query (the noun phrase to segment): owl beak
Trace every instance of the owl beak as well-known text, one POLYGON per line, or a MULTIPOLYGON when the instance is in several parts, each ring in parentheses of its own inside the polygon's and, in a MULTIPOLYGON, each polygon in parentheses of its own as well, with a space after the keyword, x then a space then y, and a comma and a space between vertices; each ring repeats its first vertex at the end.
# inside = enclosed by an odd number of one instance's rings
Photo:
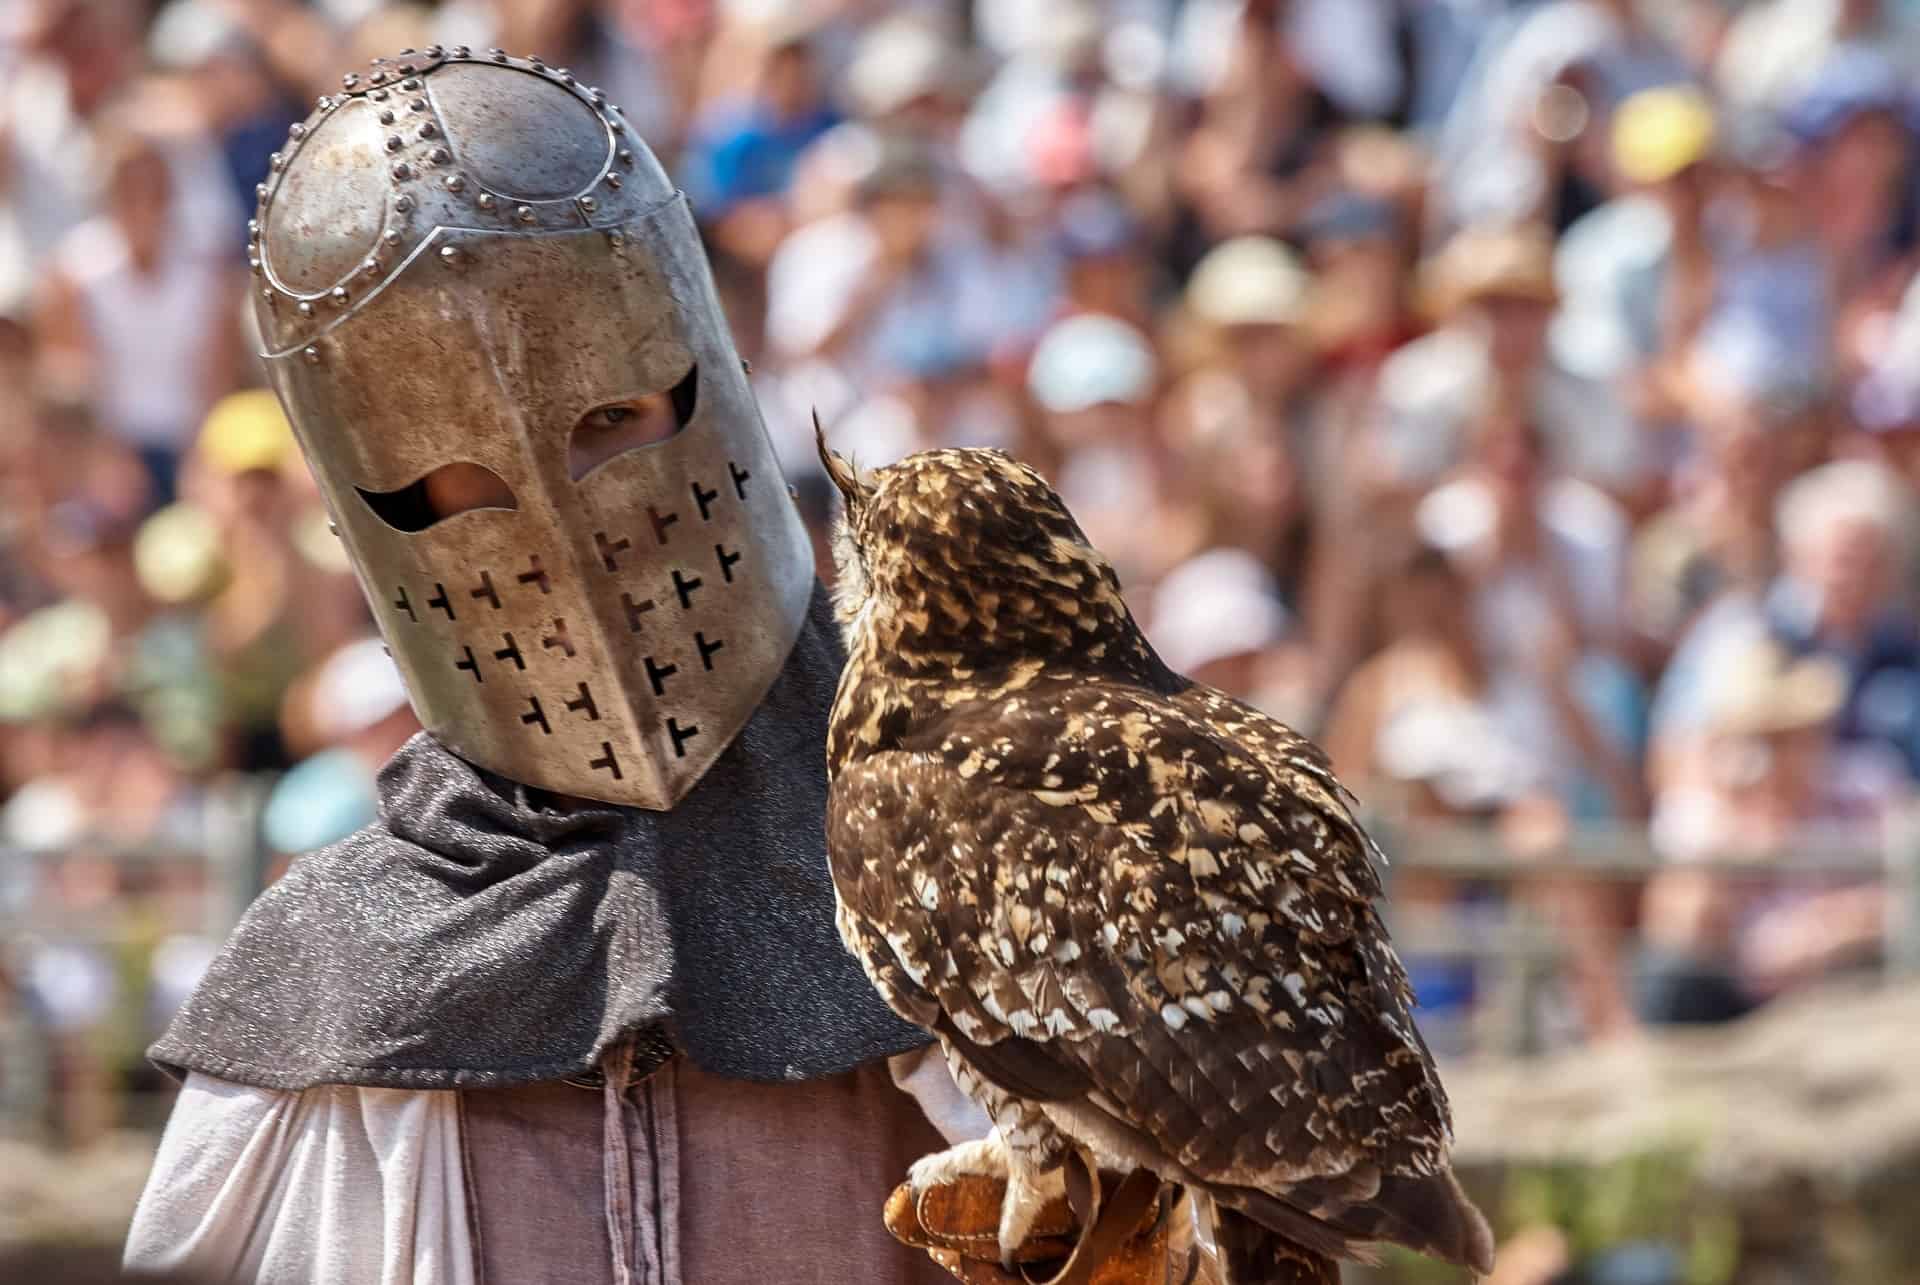
POLYGON ((849 508, 856 506, 864 496, 864 489, 859 482, 856 470, 848 460, 830 449, 826 442, 823 428, 816 411, 813 416, 816 433, 816 444, 823 467, 828 477, 840 492, 849 508))

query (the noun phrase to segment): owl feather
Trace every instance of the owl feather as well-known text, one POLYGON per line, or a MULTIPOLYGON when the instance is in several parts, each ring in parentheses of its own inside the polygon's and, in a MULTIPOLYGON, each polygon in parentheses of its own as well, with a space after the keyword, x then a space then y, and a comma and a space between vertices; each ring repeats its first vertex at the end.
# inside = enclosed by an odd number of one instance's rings
POLYGON ((1377 911, 1380 856, 1322 751, 1278 721, 1169 670, 1132 620, 1112 570, 1037 472, 998 451, 934 450, 864 475, 822 446, 822 458, 847 504, 836 538, 839 613, 850 651, 830 722, 828 839, 843 938, 893 1009, 941 1038, 960 1083, 982 1102, 1023 1163, 1043 1171, 1079 1147, 1118 1167, 1143 1167, 1211 1198, 1232 1244, 1267 1234, 1327 1258, 1369 1257, 1381 1242, 1397 1243, 1485 1272, 1492 1268, 1491 1234, 1449 1169, 1450 1119, 1445 1093, 1412 1016, 1413 994, 1377 911))

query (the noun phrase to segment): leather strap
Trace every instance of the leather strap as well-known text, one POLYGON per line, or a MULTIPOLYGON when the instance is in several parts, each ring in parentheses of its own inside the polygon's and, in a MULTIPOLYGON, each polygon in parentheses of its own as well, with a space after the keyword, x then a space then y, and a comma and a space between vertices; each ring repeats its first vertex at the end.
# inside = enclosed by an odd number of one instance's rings
POLYGON ((1103 1201, 1097 1172, 1091 1172, 1077 1152, 1067 1160, 1067 1182, 1069 1199, 1083 1227, 1071 1255, 1056 1274, 1042 1278, 1031 1277, 1022 1266, 1021 1275, 1032 1285, 1089 1285, 1097 1268, 1139 1230, 1142 1220, 1163 1192, 1159 1177, 1146 1169, 1135 1169, 1117 1186, 1110 1201, 1103 1201))

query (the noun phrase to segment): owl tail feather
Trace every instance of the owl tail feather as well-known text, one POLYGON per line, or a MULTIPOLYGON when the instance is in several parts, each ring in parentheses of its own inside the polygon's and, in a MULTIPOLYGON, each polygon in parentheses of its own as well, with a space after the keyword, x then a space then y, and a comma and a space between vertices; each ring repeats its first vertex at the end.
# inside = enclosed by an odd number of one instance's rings
POLYGON ((1346 1175, 1292 1184, 1282 1198, 1244 1188, 1216 1188, 1215 1198, 1290 1243, 1330 1257, 1376 1262, 1380 1245, 1389 1242, 1463 1266, 1483 1277, 1493 1271, 1494 1241, 1488 1224, 1449 1170, 1425 1176, 1381 1175, 1375 1168, 1346 1175))
POLYGON ((1367 1240, 1388 1240, 1465 1267, 1484 1277, 1493 1271, 1495 1246, 1490 1226, 1449 1169, 1426 1176, 1385 1175, 1373 1198, 1342 1212, 1337 1224, 1367 1240))
POLYGON ((1340 1266, 1330 1257, 1299 1245, 1234 1210, 1217 1208, 1214 1235, 1220 1263, 1220 1285, 1341 1285, 1340 1266))

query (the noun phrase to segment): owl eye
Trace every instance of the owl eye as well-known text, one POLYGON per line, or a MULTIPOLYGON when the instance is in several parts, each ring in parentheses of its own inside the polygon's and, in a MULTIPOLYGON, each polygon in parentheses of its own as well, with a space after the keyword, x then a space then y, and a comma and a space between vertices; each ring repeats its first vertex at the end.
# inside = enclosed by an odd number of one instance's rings
POLYGON ((685 428, 693 416, 697 386, 697 366, 670 390, 639 395, 593 408, 577 421, 569 441, 569 473, 576 482, 620 454, 664 441, 685 428))

